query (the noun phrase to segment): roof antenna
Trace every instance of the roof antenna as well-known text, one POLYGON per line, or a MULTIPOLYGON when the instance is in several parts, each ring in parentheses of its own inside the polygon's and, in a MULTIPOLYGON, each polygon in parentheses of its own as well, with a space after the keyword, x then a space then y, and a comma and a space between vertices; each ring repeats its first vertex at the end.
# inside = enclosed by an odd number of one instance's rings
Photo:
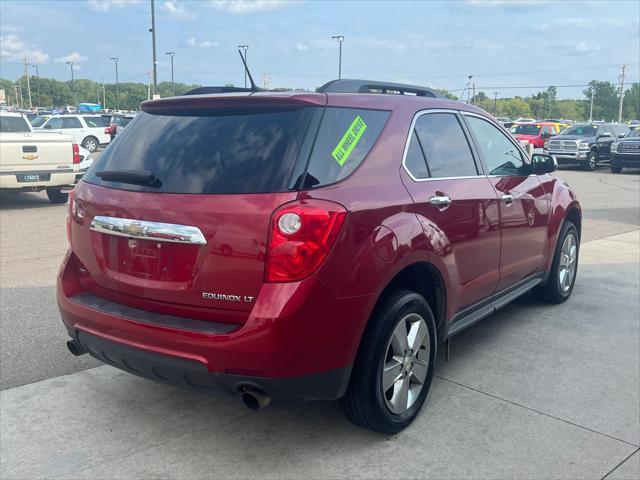
POLYGON ((243 63, 245 70, 250 81, 251 87, 251 91, 254 92, 258 92, 262 90, 258 87, 257 87, 248 68, 247 64, 243 55, 240 49, 238 49, 239 54, 243 63))

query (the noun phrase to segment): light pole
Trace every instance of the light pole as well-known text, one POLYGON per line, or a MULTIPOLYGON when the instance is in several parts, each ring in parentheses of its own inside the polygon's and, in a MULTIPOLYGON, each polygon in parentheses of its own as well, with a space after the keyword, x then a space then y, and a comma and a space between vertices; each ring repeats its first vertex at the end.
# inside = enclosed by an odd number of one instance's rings
MULTIPOLYGON (((245 45, 247 44, 243 45, 238 45, 238 48, 240 48, 244 50, 244 59, 247 66, 248 67, 247 55, 247 51, 249 47, 249 45, 245 45)), ((246 68, 244 71, 244 87, 247 88, 247 79, 246 68)))
POLYGON ((174 58, 175 52, 171 51, 167 52, 165 52, 166 55, 170 55, 171 61, 171 76, 172 92, 172 96, 175 96, 174 75, 174 58))
POLYGON ((593 122, 592 121, 593 106, 594 98, 594 89, 595 88, 591 87, 591 95, 590 106, 589 123, 593 122))
POLYGON ((73 67, 74 63, 71 61, 65 63, 70 66, 71 78, 71 87, 74 104, 76 103, 75 93, 74 84, 74 72, 73 67))
POLYGON ((341 79, 341 75, 342 57, 342 44, 344 40, 345 37, 341 35, 337 35, 330 38, 335 39, 338 41, 339 45, 339 53, 338 74, 338 78, 341 79))
POLYGON ((40 96, 39 85, 39 66, 37 65, 32 65, 32 68, 34 68, 36 73, 36 82, 37 80, 36 87, 36 93, 38 98, 36 101, 36 105, 38 104, 39 96, 40 96))
POLYGON ((119 83, 118 68, 118 64, 119 58, 117 57, 110 57, 110 60, 114 61, 115 66, 116 86, 116 109, 118 110, 120 109, 119 104, 120 97, 119 94, 119 83))
POLYGON ((494 92, 494 100, 493 111, 493 115, 496 116, 497 106, 497 97, 499 93, 500 92, 494 92))
POLYGON ((157 69, 156 46, 156 40, 155 15, 154 0, 150 0, 151 4, 151 27, 149 30, 152 35, 153 62, 153 85, 154 87, 153 92, 154 96, 157 92, 157 69))

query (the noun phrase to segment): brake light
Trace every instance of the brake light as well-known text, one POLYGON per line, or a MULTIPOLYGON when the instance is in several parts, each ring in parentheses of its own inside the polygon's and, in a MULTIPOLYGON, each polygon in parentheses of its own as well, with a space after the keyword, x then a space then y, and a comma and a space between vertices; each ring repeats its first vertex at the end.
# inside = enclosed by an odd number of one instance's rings
POLYGON ((73 155, 73 164, 79 164, 81 161, 80 153, 79 152, 79 148, 78 144, 74 144, 72 145, 73 155))
POLYGON ((289 282, 301 280, 313 274, 322 264, 336 240, 346 217, 346 209, 340 205, 332 202, 321 200, 309 200, 286 204, 275 211, 271 220, 269 243, 267 249, 266 282, 289 282))

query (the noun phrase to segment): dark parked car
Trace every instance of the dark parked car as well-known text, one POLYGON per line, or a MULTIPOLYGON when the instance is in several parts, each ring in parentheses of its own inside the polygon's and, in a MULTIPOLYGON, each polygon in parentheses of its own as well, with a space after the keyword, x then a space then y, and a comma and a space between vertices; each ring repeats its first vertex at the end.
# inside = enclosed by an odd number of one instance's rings
POLYGON ((582 210, 571 188, 550 174, 557 166, 550 155, 527 155, 504 128, 478 107, 447 100, 423 87, 339 79, 322 86, 317 93, 247 92, 189 95, 144 102, 142 112, 98 159, 76 188, 71 202, 68 231, 70 247, 59 273, 57 298, 72 354, 90 354, 111 365, 153 380, 205 390, 218 388, 240 396, 249 408, 261 408, 272 398, 339 400, 345 413, 355 424, 382 432, 399 432, 417 416, 430 388, 438 345, 531 289, 543 300, 559 303, 570 297, 577 273, 582 210))
POLYGON ((600 162, 610 159, 611 145, 619 136, 624 136, 623 132, 617 129, 618 125, 603 124, 582 124, 569 127, 563 130, 560 134, 549 139, 547 146, 547 152, 555 157, 559 164, 578 164, 591 171, 595 170, 600 162))
POLYGON ((634 129, 629 132, 626 137, 622 138, 617 142, 613 143, 611 150, 612 154, 610 168, 613 173, 620 173, 623 168, 640 168, 640 129, 634 129))

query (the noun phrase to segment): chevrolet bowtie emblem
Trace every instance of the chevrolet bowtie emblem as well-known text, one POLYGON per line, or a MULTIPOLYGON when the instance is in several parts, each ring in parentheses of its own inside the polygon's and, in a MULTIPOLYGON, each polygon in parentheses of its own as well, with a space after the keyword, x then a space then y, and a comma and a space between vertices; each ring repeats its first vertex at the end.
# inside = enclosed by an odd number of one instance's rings
POLYGON ((31 161, 36 159, 39 158, 39 155, 35 154, 27 154, 22 156, 23 159, 31 161))
POLYGON ((139 223, 131 223, 133 224, 126 225, 123 227, 123 231, 128 234, 133 235, 141 235, 145 234, 148 229, 148 228, 144 227, 139 223))

